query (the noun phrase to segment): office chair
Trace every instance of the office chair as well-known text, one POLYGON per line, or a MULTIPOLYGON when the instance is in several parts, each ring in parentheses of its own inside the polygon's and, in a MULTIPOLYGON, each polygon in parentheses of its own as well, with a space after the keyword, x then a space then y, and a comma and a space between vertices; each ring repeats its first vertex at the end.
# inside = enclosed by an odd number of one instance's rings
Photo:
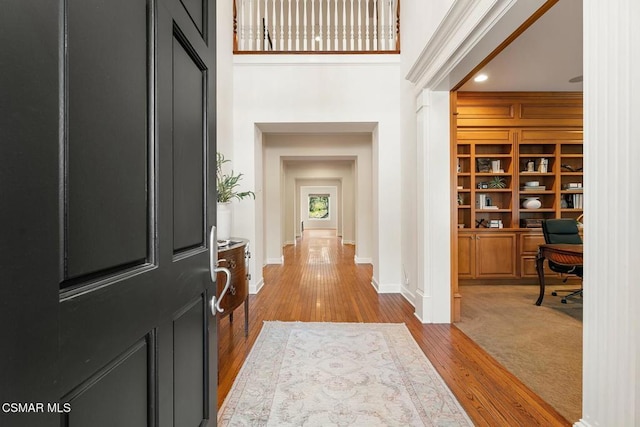
MULTIPOLYGON (((579 233, 576 220, 567 218, 560 219, 548 219, 542 221, 542 230, 546 244, 556 244, 560 243, 567 244, 581 244, 583 243, 579 233)), ((569 294, 563 297, 561 302, 567 304, 567 298, 578 295, 582 296, 583 292, 582 283, 583 269, 582 265, 576 265, 570 266, 564 265, 560 265, 548 260, 548 264, 551 270, 555 272, 564 274, 575 275, 579 277, 581 281, 581 285, 580 289, 564 290, 556 290, 552 292, 552 296, 557 296, 559 292, 569 292, 569 294)), ((566 282, 568 278, 567 275, 562 282, 566 282)))

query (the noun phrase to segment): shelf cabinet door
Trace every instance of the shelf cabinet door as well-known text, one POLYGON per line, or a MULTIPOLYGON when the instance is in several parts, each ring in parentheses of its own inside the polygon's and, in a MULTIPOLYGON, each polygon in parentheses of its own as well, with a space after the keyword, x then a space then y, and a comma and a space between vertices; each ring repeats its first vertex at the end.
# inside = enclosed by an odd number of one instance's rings
POLYGON ((473 278, 475 275, 475 233, 470 233, 466 234, 458 234, 458 272, 459 278, 473 278))
POLYGON ((476 249, 476 277, 481 278, 513 278, 517 277, 516 265, 516 233, 477 233, 475 249, 476 249))

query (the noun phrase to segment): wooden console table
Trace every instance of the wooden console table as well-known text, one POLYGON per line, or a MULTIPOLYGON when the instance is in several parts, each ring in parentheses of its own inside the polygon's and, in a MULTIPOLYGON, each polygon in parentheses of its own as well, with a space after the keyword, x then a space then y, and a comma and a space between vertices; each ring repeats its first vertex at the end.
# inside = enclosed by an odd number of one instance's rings
MULTIPOLYGON (((237 238, 231 238, 226 245, 219 245, 218 250, 218 266, 225 267, 231 272, 230 286, 220 305, 223 310, 220 314, 221 317, 229 316, 230 322, 233 322, 233 311, 244 302, 245 326, 245 337, 248 336, 249 312, 248 295, 248 260, 250 256, 248 240, 237 238)), ((225 285, 226 277, 225 273, 217 273, 217 295, 220 295, 225 285)))
POLYGON ((543 301, 545 288, 544 275, 544 260, 548 259, 556 264, 570 266, 583 265, 583 244, 544 244, 539 246, 537 259, 536 260, 536 266, 540 288, 539 296, 535 304, 539 307, 543 301))

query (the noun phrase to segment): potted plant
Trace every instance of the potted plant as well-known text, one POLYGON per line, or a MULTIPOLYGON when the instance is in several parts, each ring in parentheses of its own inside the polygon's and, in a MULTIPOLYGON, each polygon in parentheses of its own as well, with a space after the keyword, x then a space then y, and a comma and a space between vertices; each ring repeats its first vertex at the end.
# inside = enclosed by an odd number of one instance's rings
POLYGON ((219 240, 229 240, 231 231, 231 208, 230 204, 233 199, 242 200, 248 197, 255 198, 255 193, 252 191, 238 191, 239 183, 243 177, 243 173, 235 174, 232 169, 228 174, 224 172, 224 165, 231 161, 224 157, 223 153, 217 152, 216 182, 217 192, 217 227, 219 240))

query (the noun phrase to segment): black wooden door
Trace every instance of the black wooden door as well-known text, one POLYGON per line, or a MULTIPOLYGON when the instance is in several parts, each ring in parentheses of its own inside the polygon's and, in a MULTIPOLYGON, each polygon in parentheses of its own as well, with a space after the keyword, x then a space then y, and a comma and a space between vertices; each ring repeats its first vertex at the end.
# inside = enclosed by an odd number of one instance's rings
POLYGON ((208 304, 215 290, 209 271, 209 233, 215 217, 215 43, 215 0, 6 0, 0 12, 0 184, 1 188, 0 297, 2 316, 0 387, 0 426, 183 426, 216 425, 216 325, 208 304))

